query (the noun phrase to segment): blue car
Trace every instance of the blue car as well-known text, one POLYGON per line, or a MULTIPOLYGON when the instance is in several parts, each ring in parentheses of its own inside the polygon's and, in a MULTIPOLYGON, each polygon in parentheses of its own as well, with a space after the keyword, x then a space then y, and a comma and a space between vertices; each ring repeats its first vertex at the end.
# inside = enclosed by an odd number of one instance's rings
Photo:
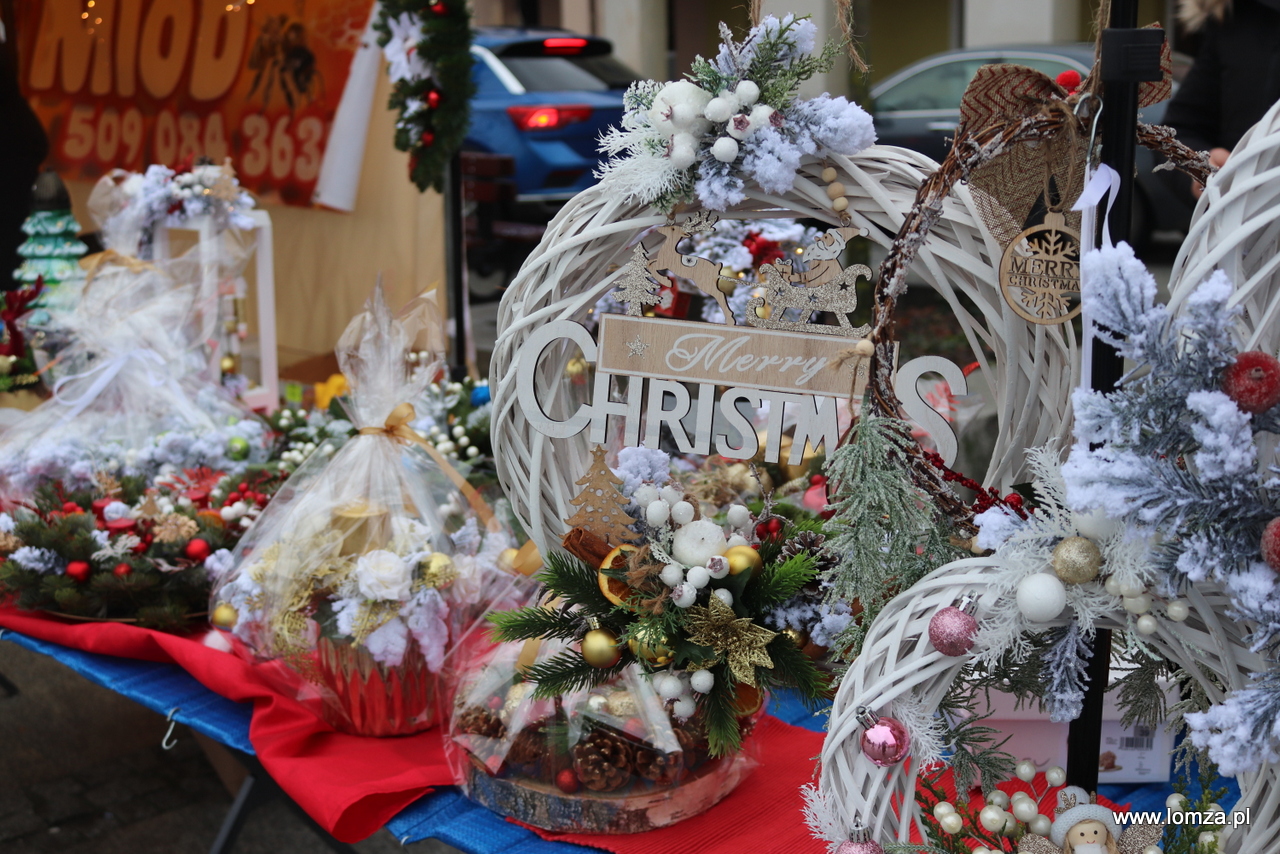
POLYGON ((471 103, 471 122, 466 145, 469 150, 514 156, 517 202, 556 202, 565 200, 596 183, 592 173, 600 159, 596 146, 601 133, 622 119, 624 90, 638 77, 612 56, 611 42, 556 29, 491 27, 476 29, 473 40, 475 94, 471 103))

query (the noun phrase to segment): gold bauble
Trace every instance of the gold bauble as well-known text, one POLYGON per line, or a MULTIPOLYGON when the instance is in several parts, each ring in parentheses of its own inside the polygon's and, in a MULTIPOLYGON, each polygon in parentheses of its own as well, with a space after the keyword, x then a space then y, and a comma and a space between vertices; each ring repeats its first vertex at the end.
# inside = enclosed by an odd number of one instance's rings
POLYGON ((1102 563, 1102 556, 1098 547, 1088 538, 1077 536, 1072 536, 1064 539, 1054 548, 1051 561, 1055 575, 1062 581, 1069 584, 1079 584, 1093 580, 1098 576, 1102 563))
POLYGON ((582 656, 587 663, 596 668, 607 669, 616 665, 621 658, 622 654, 618 646, 618 638, 611 630, 600 628, 589 630, 585 635, 581 643, 582 656))
POLYGON ((671 662, 673 654, 672 650, 667 646, 669 642, 666 636, 661 636, 656 643, 641 642, 635 638, 628 639, 628 646, 633 655, 651 664, 658 666, 665 666, 671 662))
POLYGON ((808 633, 802 630, 791 628, 785 628, 780 633, 788 638, 799 649, 804 649, 808 644, 810 639, 808 633))
POLYGON ((220 368, 223 373, 230 373, 234 371, 236 367, 235 357, 227 355, 220 358, 220 368))
POLYGON ((229 630, 235 627, 238 620, 238 614, 235 608, 229 604, 225 603, 220 603, 213 611, 211 617, 211 623, 218 629, 229 630))
POLYGON ((439 588, 445 587, 452 583, 459 575, 451 557, 443 553, 433 552, 430 556, 423 560, 423 581, 428 587, 439 588))
POLYGON ((497 559, 497 564, 500 569, 507 572, 514 572, 519 552, 518 548, 510 547, 501 551, 497 559))
POLYGON ((735 546, 728 549, 723 555, 728 562, 730 574, 735 576, 745 572, 755 572, 762 568, 763 564, 762 558, 757 550, 749 546, 735 546))
POLYGON ((722 276, 717 281, 717 289, 723 294, 727 296, 732 296, 736 290, 738 284, 738 280, 722 276))
POLYGON ((571 378, 576 378, 585 374, 589 363, 583 358, 579 356, 569 360, 565 367, 565 374, 571 378))

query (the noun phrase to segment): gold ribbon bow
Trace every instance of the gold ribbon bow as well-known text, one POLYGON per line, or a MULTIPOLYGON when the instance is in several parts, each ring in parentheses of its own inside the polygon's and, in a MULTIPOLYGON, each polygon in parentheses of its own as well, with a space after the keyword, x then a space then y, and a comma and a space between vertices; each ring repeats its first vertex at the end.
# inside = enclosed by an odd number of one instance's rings
POLYGON ((137 273, 149 270, 159 270, 155 265, 132 256, 128 256, 111 249, 84 257, 79 262, 80 266, 88 272, 83 290, 87 291, 96 275, 108 264, 113 264, 124 267, 131 272, 137 273))
POLYGON ((463 494, 474 511, 491 533, 500 531, 502 526, 491 509, 475 489, 444 457, 436 448, 416 433, 409 424, 417 415, 411 403, 405 402, 398 405, 387 417, 382 427, 364 427, 357 430, 360 435, 383 435, 405 444, 413 444, 422 448, 438 465, 463 494))

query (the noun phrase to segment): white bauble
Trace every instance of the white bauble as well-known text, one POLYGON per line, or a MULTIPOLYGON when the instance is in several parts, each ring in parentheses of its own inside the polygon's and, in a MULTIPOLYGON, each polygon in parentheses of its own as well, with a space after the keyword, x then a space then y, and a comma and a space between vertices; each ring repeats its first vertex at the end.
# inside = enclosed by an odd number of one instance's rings
POLYGON ((1189 605, 1185 600, 1177 599, 1168 603, 1165 608, 1166 617, 1170 620, 1176 622, 1181 622, 1186 620, 1189 616, 1189 605))
POLYGON ((733 606, 733 596, 730 590, 722 588, 717 588, 712 591, 713 595, 722 601, 726 606, 733 606))
POLYGON ((680 501, 670 507, 670 514, 673 521, 679 525, 685 525, 693 521, 695 515, 693 505, 686 501, 680 501))
POLYGON ((669 673, 661 673, 654 676, 652 682, 654 689, 659 695, 665 699, 674 699, 680 696, 683 692, 683 685, 679 678, 669 673))
POLYGON ((952 812, 939 819, 939 823, 943 831, 953 835, 961 831, 963 827, 963 819, 958 813, 952 812))
POLYGON ((1086 512, 1074 511, 1071 515, 1071 523, 1079 535, 1095 542, 1100 543, 1114 535, 1121 528, 1121 523, 1108 517, 1102 507, 1086 512))
POLYGON ((675 701, 672 711, 675 717, 682 719, 686 719, 694 715, 696 711, 696 704, 692 697, 682 696, 675 701))
POLYGON ((1067 599, 1065 585, 1053 574, 1041 572, 1025 577, 1017 586, 1016 599, 1018 609, 1028 621, 1039 623, 1046 622, 1058 616, 1066 605, 1067 599))
POLYGON ((1155 617, 1149 614, 1143 614, 1136 622, 1136 628, 1139 634, 1146 636, 1154 634, 1158 629, 1158 623, 1155 617))
POLYGON ((669 504, 673 505, 683 499, 683 495, 681 491, 671 486, 663 486, 660 491, 660 497, 669 504))
POLYGON ((933 807, 933 814, 935 818, 942 819, 944 816, 957 813, 954 805, 947 801, 940 801, 933 807))
POLYGON ((751 544, 743 535, 736 533, 729 537, 727 544, 727 547, 731 548, 737 546, 747 546, 751 544))
POLYGON ((701 669, 690 674, 690 685, 693 691, 704 694, 708 693, 714 688, 714 674, 707 670, 701 669))
POLYGON ((732 163, 738 157, 739 149, 739 145, 737 141, 731 137, 726 136, 718 139, 712 146, 711 153, 718 161, 726 163, 732 163))
POLYGON ((986 803, 1005 809, 1009 806, 1010 800, 1009 796, 1004 792, 998 789, 991 792, 985 796, 986 803))
POLYGON ((1142 615, 1147 613, 1151 609, 1152 600, 1149 594, 1142 593, 1135 596, 1125 596, 1122 601, 1124 609, 1128 612, 1135 615, 1142 615))
POLYGON ((742 80, 736 86, 734 90, 734 94, 739 104, 743 106, 749 106, 755 104, 760 95, 760 88, 754 81, 748 80, 742 80))
POLYGON ((1040 814, 1038 806, 1030 797, 1018 799, 1013 805, 1012 810, 1014 816, 1018 821, 1025 822, 1029 822, 1040 814))
POLYGON ((633 494, 633 499, 642 509, 660 498, 659 490, 651 484, 643 484, 637 488, 633 494))
POLYGON ((1050 786, 1056 787, 1065 784, 1066 780, 1066 770, 1059 766, 1052 766, 1046 770, 1046 780, 1050 786))
POLYGON ((1024 759, 1016 764, 1015 773, 1018 779, 1026 782, 1030 782, 1035 778, 1037 771, 1035 763, 1029 759, 1024 759))
POLYGON ((1051 821, 1047 816, 1041 815, 1036 815, 1028 824, 1028 828, 1031 833, 1041 836, 1048 837, 1051 830, 1051 821))
POLYGON ((983 828, 991 832, 998 832, 1004 827, 1006 816, 1004 810, 994 805, 988 805, 983 807, 979 815, 979 822, 983 828))
POLYGON ((735 528, 744 528, 751 523, 751 514, 749 509, 744 505, 737 504, 729 506, 726 515, 728 523, 735 528))
POLYGON ((689 569, 686 574, 686 581, 690 584, 699 589, 706 586, 711 577, 706 567, 696 566, 689 569))
POLYGON ((648 504, 645 511, 648 524, 655 527, 661 526, 667 522, 671 515, 671 509, 665 500, 658 499, 648 504))
POLYGON ((738 106, 737 99, 722 96, 718 96, 709 101, 703 112, 705 118, 714 123, 722 123, 727 121, 737 112, 738 106))
POLYGON ((660 580, 669 587, 675 587, 684 581, 684 570, 682 566, 678 564, 672 563, 664 566, 659 575, 660 580))
POLYGON ((672 589, 671 595, 673 604, 681 608, 689 608, 696 602, 697 596, 697 589, 685 581, 672 589))

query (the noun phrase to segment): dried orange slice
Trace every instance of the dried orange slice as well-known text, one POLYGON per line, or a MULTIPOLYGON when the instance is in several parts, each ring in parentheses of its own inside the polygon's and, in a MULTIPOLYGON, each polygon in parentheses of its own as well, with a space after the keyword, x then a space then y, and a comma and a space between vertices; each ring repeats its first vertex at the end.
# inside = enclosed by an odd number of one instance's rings
POLYGON ((202 510, 197 513, 197 518, 201 521, 210 526, 216 528, 225 528, 225 523, 220 514, 214 510, 202 510))
MULTIPOLYGON (((598 584, 601 591, 608 601, 615 605, 625 605, 628 597, 635 591, 622 580, 600 571, 598 575, 598 584)), ((636 545, 624 544, 611 550, 601 562, 600 569, 621 569, 626 565, 628 552, 638 551, 636 545)))
POLYGON ((743 717, 751 715, 758 711, 763 704, 764 692, 756 687, 740 682, 736 686, 734 699, 731 704, 731 708, 736 716, 743 717))

